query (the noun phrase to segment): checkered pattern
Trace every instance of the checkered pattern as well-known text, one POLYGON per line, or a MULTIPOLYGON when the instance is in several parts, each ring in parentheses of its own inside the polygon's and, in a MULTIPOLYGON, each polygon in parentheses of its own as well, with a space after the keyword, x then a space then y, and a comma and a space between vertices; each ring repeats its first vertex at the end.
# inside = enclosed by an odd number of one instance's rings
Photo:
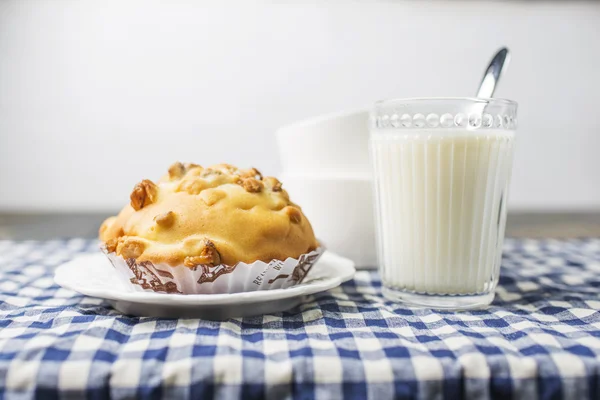
POLYGON ((203 398, 214 397, 332 399, 344 397, 380 399, 405 398, 592 398, 600 397, 600 238, 563 241, 507 240, 500 283, 494 305, 486 311, 456 313, 407 308, 382 299, 377 272, 358 272, 355 279, 339 288, 309 297, 300 307, 282 314, 215 322, 192 319, 175 320, 125 317, 114 311, 104 301, 79 295, 52 284, 53 268, 80 253, 98 251, 94 241, 76 240, 40 242, 0 242, 0 398, 102 397, 203 398))

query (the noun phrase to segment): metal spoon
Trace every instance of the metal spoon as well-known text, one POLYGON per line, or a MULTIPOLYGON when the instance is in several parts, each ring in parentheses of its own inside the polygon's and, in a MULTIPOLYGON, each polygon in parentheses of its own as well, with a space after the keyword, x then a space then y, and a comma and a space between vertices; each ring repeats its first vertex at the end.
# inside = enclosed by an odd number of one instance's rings
POLYGON ((497 52, 492 59, 485 73, 478 90, 477 95, 478 98, 491 98, 493 95, 503 70, 508 66, 510 59, 509 48, 503 47, 497 51, 497 52))

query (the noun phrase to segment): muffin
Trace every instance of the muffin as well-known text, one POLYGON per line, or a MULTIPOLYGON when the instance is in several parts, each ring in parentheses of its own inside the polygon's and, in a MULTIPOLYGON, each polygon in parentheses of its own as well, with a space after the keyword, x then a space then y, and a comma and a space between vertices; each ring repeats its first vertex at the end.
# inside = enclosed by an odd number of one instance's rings
POLYGON ((226 164, 215 165, 207 168, 192 164, 177 163, 172 165, 165 176, 155 183, 149 180, 143 180, 136 184, 130 196, 130 201, 117 216, 108 218, 101 226, 99 235, 106 252, 116 268, 134 289, 173 293, 226 293, 288 287, 301 282, 303 278, 322 252, 314 235, 311 225, 298 206, 291 201, 277 178, 262 176, 256 168, 242 169, 226 164))

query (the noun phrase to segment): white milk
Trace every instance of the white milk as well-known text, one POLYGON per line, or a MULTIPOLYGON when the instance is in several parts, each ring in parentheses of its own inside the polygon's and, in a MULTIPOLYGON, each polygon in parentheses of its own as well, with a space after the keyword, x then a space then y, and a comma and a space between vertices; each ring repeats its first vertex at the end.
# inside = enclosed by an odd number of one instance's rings
POLYGON ((458 129, 432 130, 422 129, 414 130, 380 129, 371 135, 371 146, 377 202, 378 252, 383 284, 390 288, 421 293, 440 294, 472 294, 489 292, 497 283, 506 218, 506 205, 514 143, 514 131, 490 130, 471 131, 458 129))

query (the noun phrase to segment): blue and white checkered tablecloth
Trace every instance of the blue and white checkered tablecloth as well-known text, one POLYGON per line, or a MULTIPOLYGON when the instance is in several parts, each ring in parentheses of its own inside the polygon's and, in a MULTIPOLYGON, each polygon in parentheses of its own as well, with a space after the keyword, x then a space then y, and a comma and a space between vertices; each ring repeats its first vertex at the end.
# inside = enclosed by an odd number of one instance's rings
POLYGON ((355 279, 335 289, 309 297, 301 306, 286 313, 218 322, 189 319, 175 320, 121 316, 102 300, 86 297, 54 285, 52 277, 54 268, 77 254, 98 251, 96 242, 77 239, 64 241, 30 242, 0 241, 0 398, 142 397, 161 398, 300 398, 304 399, 367 398, 374 399, 401 398, 508 398, 579 399, 600 397, 600 239, 525 241, 507 240, 497 299, 489 310, 457 313, 408 308, 383 300, 380 291, 380 280, 376 272, 359 271, 355 279))

